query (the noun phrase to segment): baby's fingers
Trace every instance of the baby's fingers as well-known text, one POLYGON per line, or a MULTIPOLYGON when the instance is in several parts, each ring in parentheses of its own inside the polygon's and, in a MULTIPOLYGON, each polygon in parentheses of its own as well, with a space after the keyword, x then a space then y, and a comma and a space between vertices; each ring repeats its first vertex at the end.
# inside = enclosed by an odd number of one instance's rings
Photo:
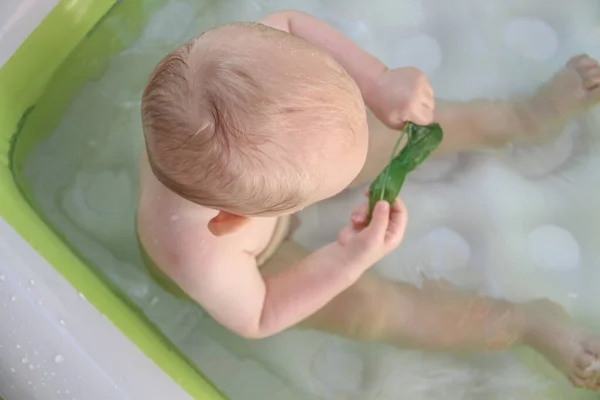
POLYGON ((390 206, 387 201, 378 201, 375 205, 371 219, 369 224, 365 231, 368 235, 373 237, 378 240, 383 240, 388 227, 390 215, 390 206))
POLYGON ((364 227, 367 223, 368 217, 368 211, 369 211, 367 203, 363 203, 355 208, 352 212, 351 217, 351 221, 352 225, 356 228, 360 228, 364 227))
POLYGON ((407 216, 408 218, 406 207, 402 200, 398 197, 395 201, 391 207, 389 217, 389 223, 387 227, 386 237, 385 241, 393 246, 397 246, 402 240, 406 229, 407 223, 407 216))
POLYGON ((425 97, 422 103, 425 108, 429 110, 433 113, 433 111, 435 108, 435 98, 431 97, 425 97))
POLYGON ((419 109, 415 113, 412 122, 419 125, 427 125, 432 123, 434 117, 433 106, 428 104, 423 103, 419 109))

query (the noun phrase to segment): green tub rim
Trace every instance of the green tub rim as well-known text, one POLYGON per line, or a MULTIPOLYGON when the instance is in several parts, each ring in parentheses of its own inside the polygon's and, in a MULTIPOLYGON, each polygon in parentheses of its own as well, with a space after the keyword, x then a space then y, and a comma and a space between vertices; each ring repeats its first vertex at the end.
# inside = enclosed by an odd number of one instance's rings
MULTIPOLYGON (((91 33, 112 7, 133 7, 139 0, 122 1, 116 0, 61 0, 0 69, 0 166, 0 216, 7 222, 96 308, 104 315, 149 358, 195 399, 210 400, 224 399, 223 395, 183 356, 163 337, 106 282, 89 268, 83 259, 73 252, 65 242, 47 225, 43 219, 28 202, 23 188, 17 182, 14 152, 17 134, 22 128, 28 116, 35 111, 35 105, 47 89, 60 66, 83 39, 91 33)), ((111 43, 102 50, 108 55, 119 48, 111 43)), ((63 98, 65 105, 71 93, 60 93, 63 98)), ((28 144, 24 143, 22 152, 27 150, 28 144)))

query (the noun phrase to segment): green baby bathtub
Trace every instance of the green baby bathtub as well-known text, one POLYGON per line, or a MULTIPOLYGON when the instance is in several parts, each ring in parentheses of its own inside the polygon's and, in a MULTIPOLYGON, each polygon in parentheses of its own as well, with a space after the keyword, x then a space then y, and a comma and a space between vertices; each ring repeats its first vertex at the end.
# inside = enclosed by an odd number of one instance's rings
MULTIPOLYGON (((208 364, 216 360, 199 360, 199 367, 173 345, 123 292, 104 276, 55 229, 34 199, 33 191, 24 176, 25 158, 59 123, 75 95, 88 83, 103 75, 111 56, 129 47, 138 38, 151 14, 167 2, 160 0, 6 0, 16 4, 14 14, 24 14, 20 7, 29 3, 49 9, 27 36, 7 55, 0 42, 0 322, 0 400, 19 400, 28 398, 55 399, 191 399, 214 400, 225 399, 223 393, 200 372, 203 362, 208 364)), ((549 390, 543 398, 565 399, 570 398, 587 399, 598 398, 596 393, 576 391, 566 388, 549 390)), ((523 362, 534 370, 559 376, 526 349, 517 353, 523 362)))

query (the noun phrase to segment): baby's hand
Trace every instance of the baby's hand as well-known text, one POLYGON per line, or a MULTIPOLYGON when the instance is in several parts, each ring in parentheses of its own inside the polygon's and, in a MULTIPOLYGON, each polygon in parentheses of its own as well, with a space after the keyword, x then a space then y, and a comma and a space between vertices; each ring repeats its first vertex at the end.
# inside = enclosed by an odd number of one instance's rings
POLYGON ((339 233, 338 241, 347 251, 350 258, 365 264, 365 269, 370 267, 397 247, 401 243, 406 228, 407 218, 406 208, 398 197, 391 207, 386 201, 379 201, 375 206, 370 224, 368 221, 368 203, 362 204, 352 212, 350 224, 339 233))
POLYGON ((406 67, 386 70, 381 76, 378 82, 378 99, 374 111, 384 124, 393 129, 402 129, 406 121, 410 121, 419 125, 426 125, 432 123, 435 104, 433 90, 425 74, 416 68, 406 67))

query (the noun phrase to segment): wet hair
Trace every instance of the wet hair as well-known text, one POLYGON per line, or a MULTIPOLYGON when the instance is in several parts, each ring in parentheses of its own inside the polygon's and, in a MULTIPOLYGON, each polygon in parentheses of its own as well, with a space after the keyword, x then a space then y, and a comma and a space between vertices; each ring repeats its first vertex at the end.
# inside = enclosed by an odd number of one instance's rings
POLYGON ((303 40, 259 24, 231 24, 211 30, 193 39, 169 54, 158 64, 148 80, 142 99, 142 119, 148 157, 152 171, 161 183, 180 196, 200 205, 241 215, 258 215, 270 212, 283 212, 310 201, 311 192, 319 182, 318 161, 323 162, 318 146, 320 141, 337 140, 340 146, 354 139, 356 122, 365 112, 361 97, 355 84, 342 68, 329 57, 303 40))

